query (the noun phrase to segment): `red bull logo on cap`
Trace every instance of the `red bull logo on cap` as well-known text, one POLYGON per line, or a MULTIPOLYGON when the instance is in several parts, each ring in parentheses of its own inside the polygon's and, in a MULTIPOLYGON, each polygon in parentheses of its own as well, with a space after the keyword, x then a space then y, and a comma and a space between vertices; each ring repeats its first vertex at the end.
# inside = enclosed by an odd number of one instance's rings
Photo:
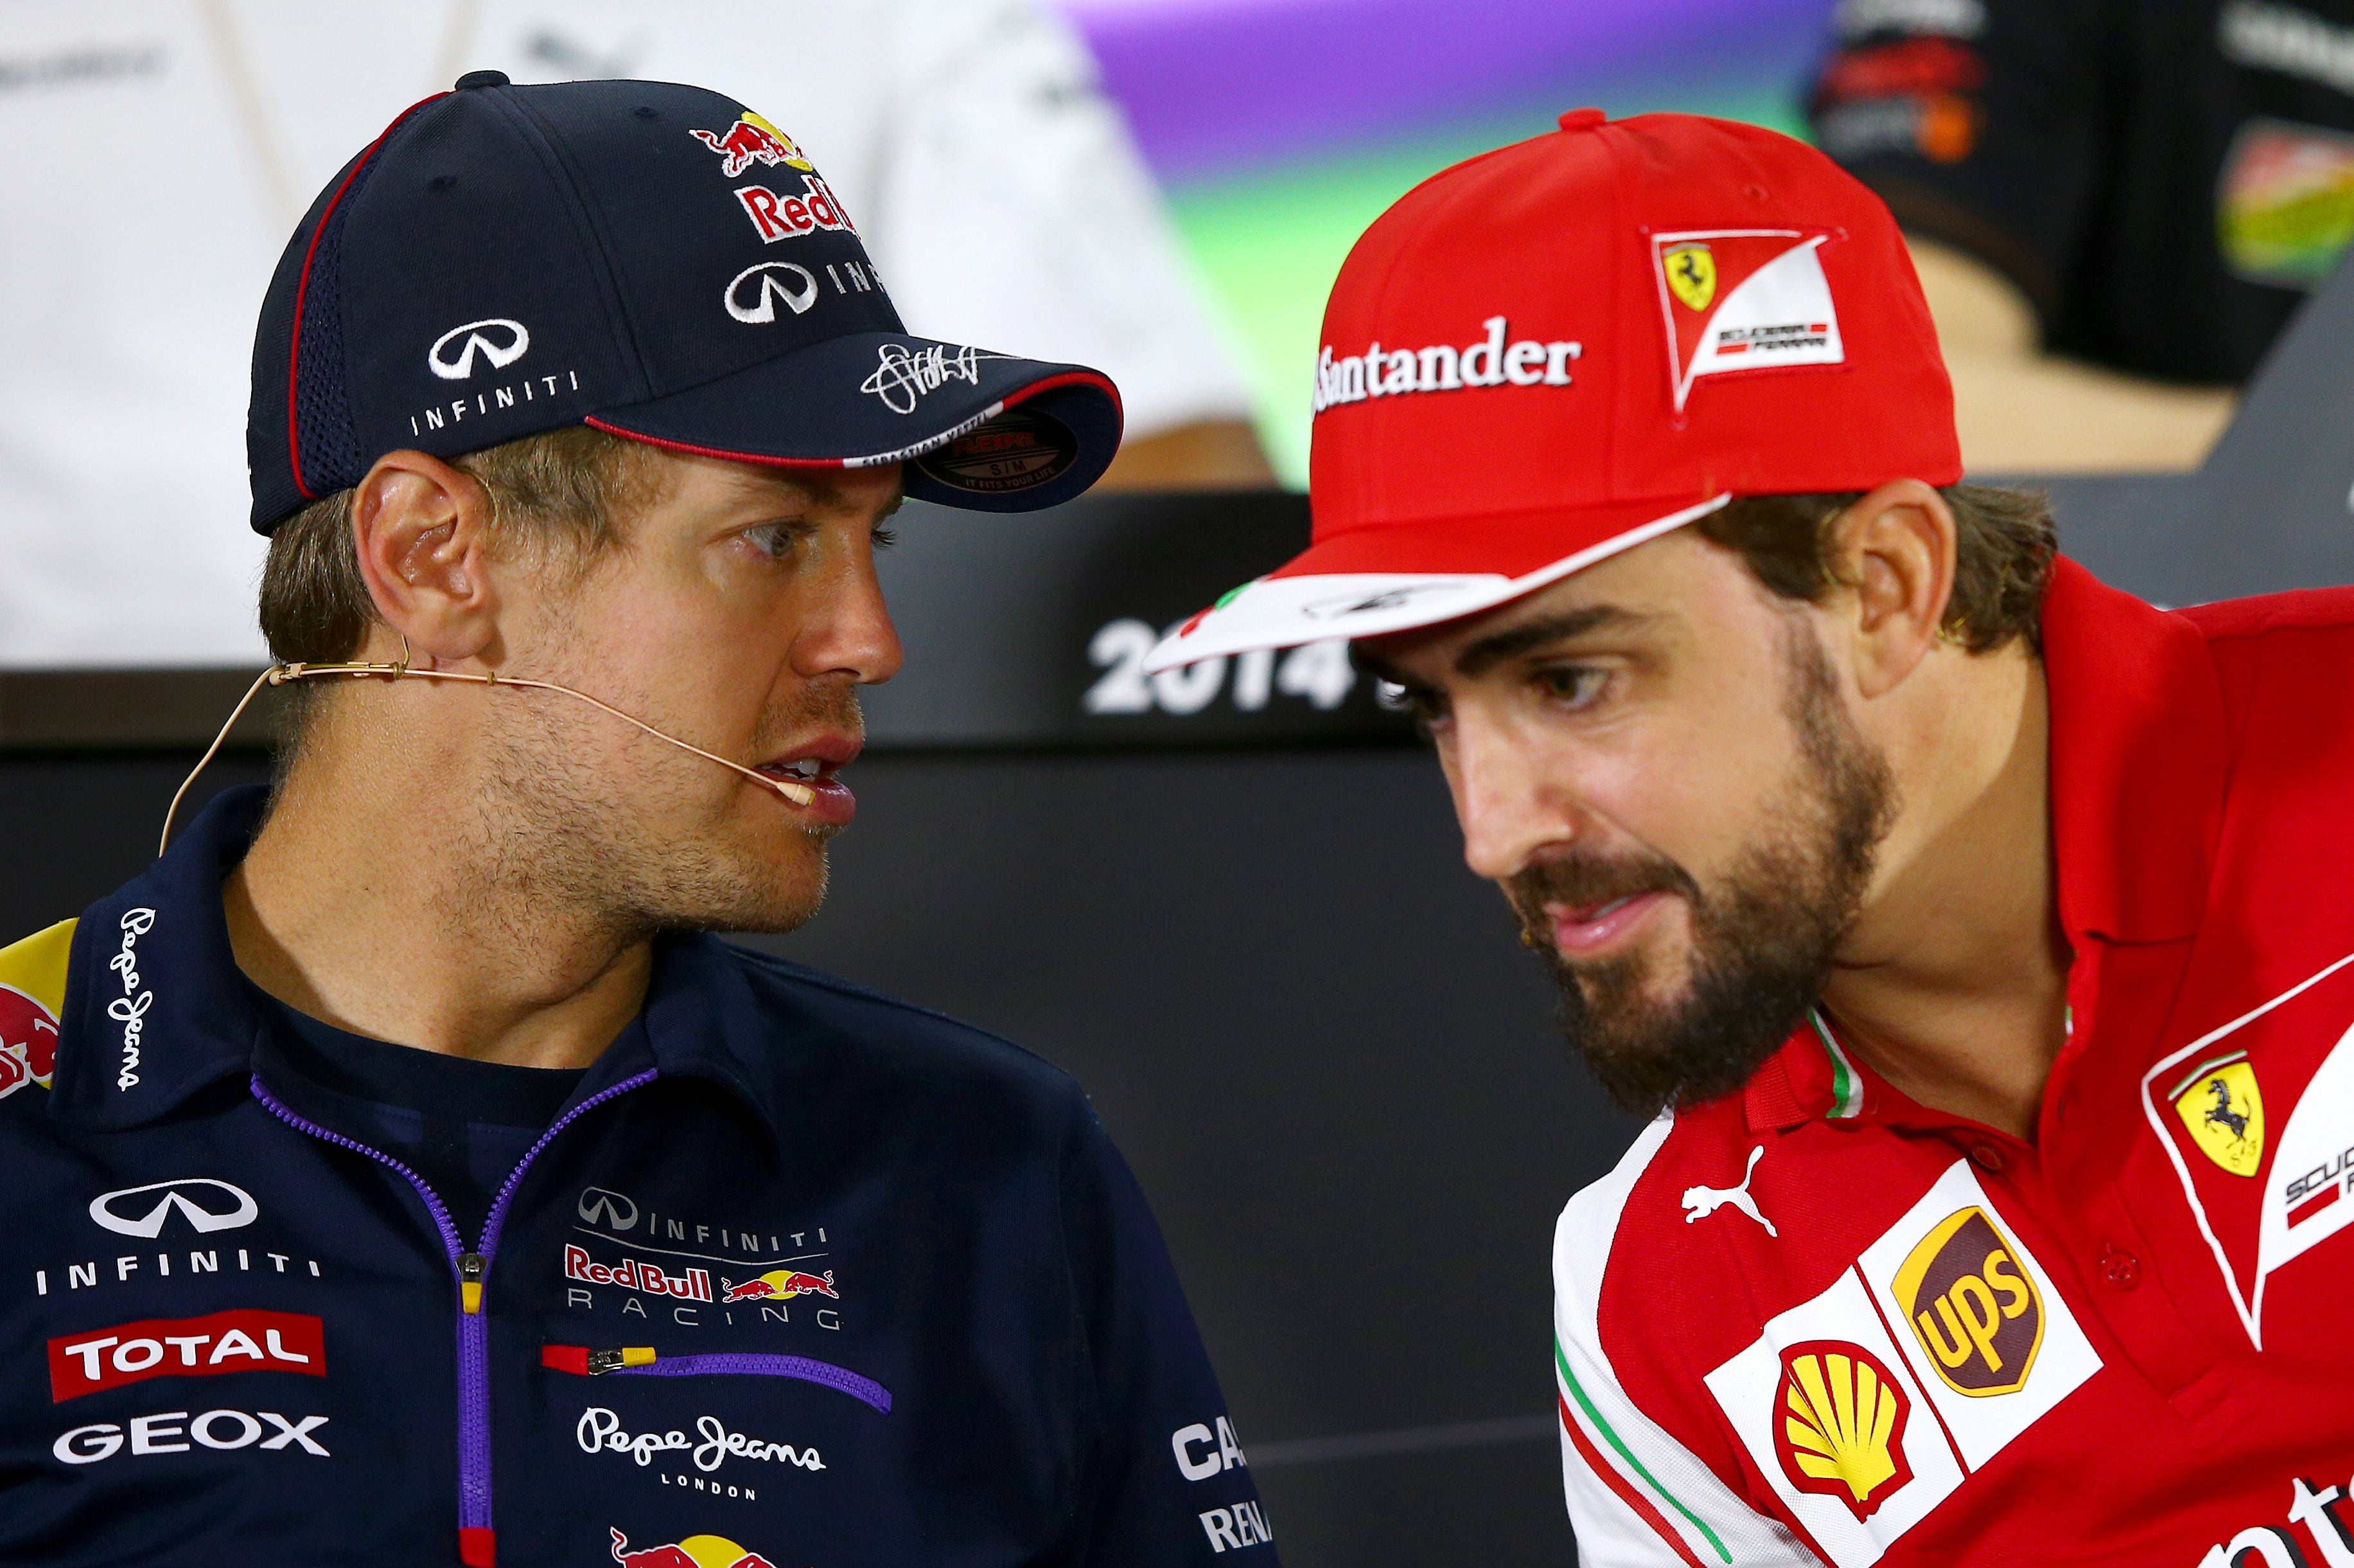
POLYGON ((620 1530, 610 1528, 612 1559, 623 1568, 778 1568, 771 1561, 721 1536, 696 1534, 676 1542, 634 1552, 628 1550, 627 1537, 620 1530))
POLYGON ((786 166, 811 173, 814 168, 790 137, 762 117, 747 109, 725 133, 692 128, 689 133, 722 157, 724 176, 734 179, 756 163, 770 167, 786 166))
POLYGON ((769 1271, 739 1286, 722 1277, 722 1302, 766 1299, 784 1299, 806 1294, 822 1295, 831 1299, 839 1299, 833 1282, 833 1271, 828 1270, 821 1276, 797 1271, 780 1269, 769 1271))

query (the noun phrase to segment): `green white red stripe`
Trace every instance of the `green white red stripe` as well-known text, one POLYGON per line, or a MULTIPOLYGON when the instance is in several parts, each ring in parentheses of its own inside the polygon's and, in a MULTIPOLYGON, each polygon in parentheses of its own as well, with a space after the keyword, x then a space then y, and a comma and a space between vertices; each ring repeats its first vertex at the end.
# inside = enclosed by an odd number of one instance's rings
POLYGON ((1831 1119, 1849 1119, 1860 1115, 1863 1097, 1862 1081, 1853 1064, 1835 1038, 1819 1011, 1809 1012, 1808 1021, 1827 1052, 1831 1074, 1834 1102, 1829 1116, 1831 1119))

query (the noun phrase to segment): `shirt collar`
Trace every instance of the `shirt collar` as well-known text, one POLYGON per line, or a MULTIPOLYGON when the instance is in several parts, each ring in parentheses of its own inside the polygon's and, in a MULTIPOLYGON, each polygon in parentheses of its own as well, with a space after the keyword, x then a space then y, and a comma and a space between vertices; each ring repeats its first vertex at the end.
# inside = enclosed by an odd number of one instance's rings
MULTIPOLYGON (((268 790, 257 785, 223 791, 145 873, 86 910, 75 932, 60 1049, 52 1083, 50 1113, 63 1121, 100 1130, 119 1130, 159 1121, 208 1086, 257 1072, 264 1024, 246 991, 230 946, 220 894, 221 879, 242 859, 264 815, 268 790)), ((657 938, 642 1031, 627 1031, 585 1075, 574 1098, 586 1098, 651 1065, 663 1076, 702 1078, 719 1086, 749 1110, 773 1141, 779 1122, 779 1046, 739 965, 721 940, 706 934, 674 934, 657 938)))
POLYGON ((2157 943, 2190 938, 2200 926, 2221 822, 2227 742, 2221 687, 2204 637, 2190 621, 2102 584, 2082 567, 2063 556, 2057 561, 2042 614, 2043 658, 2050 697, 2050 785, 2060 918, 2073 948, 2092 938, 2115 943, 2157 943))

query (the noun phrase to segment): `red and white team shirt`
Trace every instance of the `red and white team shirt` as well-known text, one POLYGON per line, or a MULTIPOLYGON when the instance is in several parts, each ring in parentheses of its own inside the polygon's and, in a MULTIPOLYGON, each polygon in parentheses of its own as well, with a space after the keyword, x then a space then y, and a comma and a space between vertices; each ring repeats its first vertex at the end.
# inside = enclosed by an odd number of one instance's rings
POLYGON ((1659 1118, 1609 1176, 1570 1202, 1555 1234, 1556 1366, 1569 1510, 1587 1565, 2142 1563, 2157 1568, 2354 1568, 2354 1199, 2346 1189, 2354 1154, 2354 589, 2300 593, 2165 613, 2062 561, 2043 613, 2059 914, 2071 950, 2071 1033, 2052 1072, 2032 1143, 1915 1104, 1861 1066, 1818 1022, 1799 1030, 1739 1094, 1659 1118))

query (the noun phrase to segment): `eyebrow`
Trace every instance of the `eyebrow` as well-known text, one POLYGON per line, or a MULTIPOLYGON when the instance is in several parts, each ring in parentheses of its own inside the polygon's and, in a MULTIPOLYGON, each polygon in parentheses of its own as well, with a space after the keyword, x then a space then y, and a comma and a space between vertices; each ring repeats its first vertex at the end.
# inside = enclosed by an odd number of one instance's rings
POLYGON ((1472 679, 1505 661, 1543 646, 1609 627, 1629 626, 1649 618, 1606 604, 1575 609, 1507 629, 1469 644, 1456 660, 1457 673, 1472 679))

